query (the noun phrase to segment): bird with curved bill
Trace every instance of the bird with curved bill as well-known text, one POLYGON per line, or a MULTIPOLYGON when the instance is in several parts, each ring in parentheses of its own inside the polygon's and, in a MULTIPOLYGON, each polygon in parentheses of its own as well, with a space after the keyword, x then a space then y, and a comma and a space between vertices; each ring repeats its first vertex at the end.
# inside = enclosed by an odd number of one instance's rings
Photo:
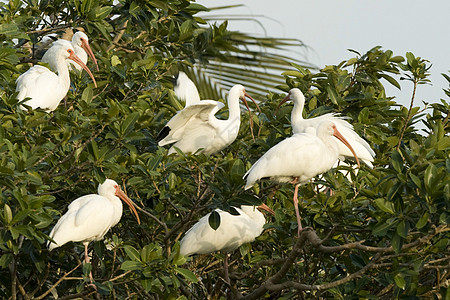
MULTIPOLYGON (((131 199, 126 195, 115 181, 107 178, 103 183, 98 186, 98 194, 91 194, 80 197, 71 202, 66 212, 58 221, 51 231, 49 235, 52 240, 48 242, 48 249, 52 250, 69 242, 82 242, 84 245, 85 263, 89 263, 88 246, 89 242, 103 239, 104 235, 114 226, 120 221, 123 210, 121 199, 128 205, 135 216, 140 225, 139 216, 131 199)), ((91 272, 89 278, 93 281, 91 272)))
MULTIPOLYGON (((354 131, 353 125, 346 121, 346 117, 342 117, 334 113, 329 113, 312 118, 304 119, 302 114, 304 109, 305 99, 304 94, 297 88, 292 88, 284 99, 279 103, 278 107, 289 100, 292 100, 294 104, 291 114, 291 122, 293 134, 306 132, 308 130, 317 130, 319 125, 324 121, 330 121, 334 123, 337 129, 352 147, 360 160, 365 163, 368 167, 373 168, 373 164, 375 153, 368 143, 354 131)), ((353 154, 345 144, 338 139, 334 138, 337 143, 339 150, 339 159, 352 158, 353 154)))
POLYGON ((172 117, 166 125, 160 132, 156 140, 159 146, 173 144, 169 150, 168 154, 176 153, 175 147, 185 153, 203 153, 209 155, 220 151, 233 143, 237 136, 240 126, 240 112, 239 99, 243 101, 251 115, 251 111, 246 100, 246 97, 252 100, 259 109, 259 107, 254 99, 246 93, 245 88, 241 85, 236 85, 231 88, 228 98, 229 116, 227 120, 222 120, 215 117, 216 112, 223 106, 223 103, 211 100, 201 100, 200 102, 189 105, 172 117))
MULTIPOLYGON (((16 90, 18 93, 17 97, 19 101, 26 100, 22 103, 34 109, 40 108, 49 112, 54 111, 69 91, 70 83, 70 78, 66 60, 72 60, 83 68, 90 76, 94 83, 95 87, 97 87, 95 79, 89 69, 76 54, 70 42, 68 41, 65 43, 59 43, 53 46, 48 50, 50 58, 56 67, 56 74, 45 67, 40 65, 36 65, 32 67, 27 71, 18 77, 16 81, 16 90)), ((20 108, 24 109, 22 104, 20 108)))
POLYGON ((306 183, 312 178, 327 171, 332 168, 339 155, 339 148, 334 138, 335 137, 345 144, 353 154, 356 161, 359 167, 359 160, 353 148, 338 130, 335 124, 329 120, 325 120, 318 126, 317 130, 306 130, 306 133, 298 133, 280 142, 271 148, 260 158, 256 161, 243 177, 246 182, 245 189, 249 189, 258 181, 264 178, 269 178, 273 181, 279 183, 290 183, 295 185, 293 200, 298 226, 298 235, 300 235, 302 228, 300 215, 298 205, 298 189, 300 185, 306 183))
MULTIPOLYGON (((98 64, 94 54, 90 46, 88 37, 85 33, 81 31, 77 31, 72 37, 72 41, 68 41, 64 39, 59 39, 52 43, 52 47, 69 42, 71 43, 76 55, 77 55, 84 64, 87 64, 88 55, 91 58, 95 65, 97 71, 99 71, 98 64)), ((41 61, 45 63, 48 63, 52 71, 57 72, 57 66, 55 62, 51 56, 51 52, 46 51, 44 54, 41 61)), ((66 60, 69 71, 74 69, 80 72, 82 71, 82 67, 78 64, 70 60, 66 60)))

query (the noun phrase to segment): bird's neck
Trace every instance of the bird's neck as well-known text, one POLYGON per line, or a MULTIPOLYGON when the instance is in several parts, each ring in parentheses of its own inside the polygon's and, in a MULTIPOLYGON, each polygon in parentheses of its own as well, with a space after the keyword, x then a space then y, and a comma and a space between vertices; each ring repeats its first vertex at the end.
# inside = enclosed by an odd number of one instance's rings
POLYGON ((240 120, 240 111, 239 100, 239 96, 236 95, 230 94, 228 98, 229 114, 229 120, 240 120))
POLYGON ((294 102, 293 111, 292 109, 291 118, 291 123, 295 123, 296 121, 300 121, 304 120, 303 116, 304 102, 294 102))
POLYGON ((57 71, 60 82, 63 87, 68 90, 70 85, 70 80, 69 71, 66 64, 65 59, 61 58, 57 60, 56 65, 57 66, 56 71, 57 71))
POLYGON ((118 197, 114 196, 109 199, 114 208, 114 214, 112 218, 112 222, 113 224, 112 226, 116 225, 120 220, 123 212, 123 207, 122 202, 118 197))

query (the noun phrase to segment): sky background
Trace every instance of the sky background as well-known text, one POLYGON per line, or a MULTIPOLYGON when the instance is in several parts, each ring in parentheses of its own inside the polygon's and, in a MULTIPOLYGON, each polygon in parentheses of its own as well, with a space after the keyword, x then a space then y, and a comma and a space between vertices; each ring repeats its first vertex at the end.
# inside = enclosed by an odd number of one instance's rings
MULTIPOLYGON (((433 103, 448 98, 442 90, 449 85, 440 73, 450 73, 450 36, 448 28, 448 17, 450 13, 450 1, 446 0, 421 1, 415 0, 277 0, 200 0, 196 2, 208 7, 213 7, 243 3, 242 7, 219 11, 221 15, 253 15, 263 26, 255 22, 243 21, 229 21, 229 29, 266 36, 298 39, 311 48, 309 50, 299 49, 298 58, 322 68, 326 65, 335 65, 356 55, 346 49, 353 49, 363 54, 375 46, 382 46, 384 50, 391 49, 395 55, 405 56, 406 52, 411 52, 416 56, 429 60, 433 64, 430 70, 432 85, 422 86, 418 89, 414 105, 423 107, 422 101, 433 103)), ((396 97, 398 102, 409 107, 412 90, 412 82, 401 81, 402 91, 400 91, 386 82, 387 95, 396 97)))

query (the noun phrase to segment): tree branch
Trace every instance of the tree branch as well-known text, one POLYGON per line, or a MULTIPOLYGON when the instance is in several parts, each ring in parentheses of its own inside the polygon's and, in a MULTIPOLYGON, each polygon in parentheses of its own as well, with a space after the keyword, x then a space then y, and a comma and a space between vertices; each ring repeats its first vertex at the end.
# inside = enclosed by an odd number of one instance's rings
MULTIPOLYGON (((48 290, 40 296, 34 299, 39 300, 45 298, 50 292, 58 286, 61 282, 65 280, 68 276, 69 275, 79 267, 83 264, 81 263, 80 262, 77 266, 70 271, 65 273, 58 281, 51 286, 49 290, 48 290)), ((60 299, 62 299, 61 297, 60 299)), ((70 299, 69 297, 68 299, 70 299)))

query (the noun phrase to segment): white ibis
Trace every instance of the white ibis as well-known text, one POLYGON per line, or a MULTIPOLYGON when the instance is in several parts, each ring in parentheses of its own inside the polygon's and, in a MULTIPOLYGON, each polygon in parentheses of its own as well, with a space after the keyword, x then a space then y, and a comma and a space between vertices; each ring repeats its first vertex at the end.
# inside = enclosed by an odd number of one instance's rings
POLYGON ((70 86, 70 80, 68 68, 66 64, 66 59, 70 59, 80 65, 90 75, 96 87, 96 82, 92 74, 86 65, 79 59, 69 41, 66 43, 59 43, 51 47, 47 52, 56 67, 57 75, 47 68, 39 65, 33 66, 26 72, 17 78, 16 83, 16 91, 19 92, 17 97, 20 102, 26 98, 31 98, 24 103, 33 109, 40 108, 50 111, 55 110, 60 102, 66 95, 70 86))
MULTIPOLYGON (((77 55, 84 64, 87 64, 88 55, 90 57, 96 66, 97 71, 99 70, 98 66, 97 61, 91 48, 89 44, 89 38, 83 31, 78 31, 73 35, 71 43, 76 55, 77 55)), ((52 71, 57 71, 57 66, 52 58, 50 53, 47 51, 42 58, 42 62, 48 63, 52 71)), ((82 71, 82 67, 70 60, 66 61, 68 65, 69 71, 75 69, 80 72, 82 71)), ((60 39, 54 42, 53 42, 52 46, 56 45, 60 43, 66 43, 66 40, 60 39)))
POLYGON ((298 133, 280 142, 271 148, 259 159, 253 165, 246 173, 243 178, 246 182, 245 189, 249 189, 259 180, 267 177, 276 182, 283 183, 289 182, 295 185, 295 189, 293 199, 298 225, 298 232, 299 236, 302 229, 298 207, 298 189, 299 185, 305 183, 315 176, 331 169, 338 158, 339 154, 339 148, 333 136, 337 138, 347 146, 353 154, 359 166, 359 160, 353 148, 338 130, 336 125, 333 122, 326 120, 319 125, 315 135, 309 130, 305 133, 298 133))
POLYGON ((114 180, 106 179, 105 182, 98 186, 98 194, 91 194, 80 197, 71 202, 66 213, 59 219, 57 223, 51 231, 49 235, 55 242, 48 242, 48 247, 50 251, 71 241, 76 242, 83 242, 85 249, 85 262, 89 263, 88 248, 89 241, 101 240, 108 231, 120 221, 123 209, 120 198, 129 206, 136 217, 140 225, 140 220, 133 203, 114 180))
POLYGON ((235 250, 243 244, 251 242, 262 233, 264 224, 266 223, 266 219, 260 210, 264 210, 274 215, 274 211, 264 204, 257 207, 245 205, 242 205, 241 208, 232 207, 238 214, 234 214, 218 209, 214 210, 220 215, 220 225, 216 230, 212 229, 209 223, 209 219, 210 213, 204 216, 186 232, 180 243, 180 255, 189 256, 195 254, 208 254, 217 251, 225 251, 224 260, 225 279, 229 283, 228 273, 227 252, 235 250))
POLYGON ((184 72, 180 71, 178 75, 175 79, 174 90, 176 96, 181 100, 185 102, 185 107, 200 102, 200 98, 199 93, 194 83, 184 72))
POLYGON ((172 118, 161 131, 156 139, 160 147, 169 144, 174 144, 169 150, 168 154, 176 153, 175 146, 185 153, 195 153, 202 148, 202 152, 208 155, 220 151, 229 145, 236 139, 240 125, 240 114, 239 99, 242 99, 250 113, 250 109, 245 98, 247 97, 256 103, 245 91, 244 87, 238 84, 232 87, 228 95, 229 118, 226 120, 217 119, 214 115, 224 105, 220 102, 211 100, 204 100, 186 107, 172 118))
MULTIPOLYGON (((289 91, 287 96, 280 102, 279 106, 289 100, 293 100, 294 106, 291 115, 291 122, 293 133, 303 133, 309 128, 313 128, 317 129, 320 123, 326 120, 332 121, 336 126, 338 130, 353 148, 358 158, 371 168, 373 168, 372 162, 374 161, 375 153, 371 148, 369 144, 354 131, 352 125, 340 117, 333 113, 328 113, 317 117, 306 119, 303 118, 302 114, 305 102, 305 98, 302 92, 298 88, 294 88, 289 91)), ((353 157, 353 155, 345 145, 336 139, 339 149, 339 158, 348 157, 353 157)))

